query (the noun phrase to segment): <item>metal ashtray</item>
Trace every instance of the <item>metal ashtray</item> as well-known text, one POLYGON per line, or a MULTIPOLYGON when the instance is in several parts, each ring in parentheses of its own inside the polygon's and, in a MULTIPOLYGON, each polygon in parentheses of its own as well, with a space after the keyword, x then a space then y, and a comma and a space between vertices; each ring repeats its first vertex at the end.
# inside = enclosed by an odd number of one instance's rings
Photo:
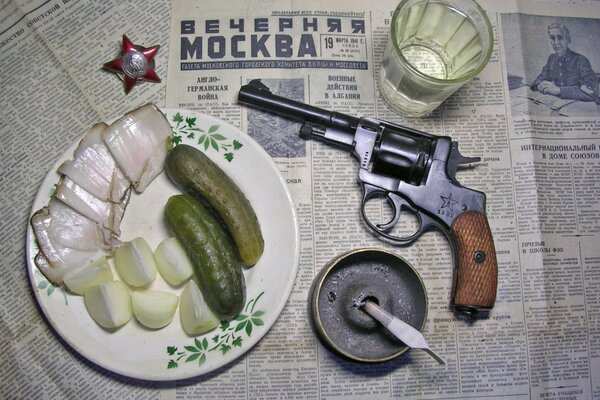
POLYGON ((312 285, 309 296, 311 323, 322 342, 330 349, 351 360, 368 363, 384 362, 399 356, 410 349, 358 306, 369 299, 421 332, 426 321, 428 301, 424 285, 417 271, 404 259, 388 251, 372 248, 352 250, 332 260, 319 272, 312 285))

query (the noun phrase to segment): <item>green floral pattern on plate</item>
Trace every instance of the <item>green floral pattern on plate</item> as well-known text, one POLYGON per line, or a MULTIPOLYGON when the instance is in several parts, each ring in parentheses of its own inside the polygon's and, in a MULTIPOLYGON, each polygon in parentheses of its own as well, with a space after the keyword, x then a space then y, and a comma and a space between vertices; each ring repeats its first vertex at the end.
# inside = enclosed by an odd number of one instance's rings
POLYGON ((219 124, 210 125, 206 130, 196 126, 197 118, 184 116, 178 111, 170 120, 173 131, 172 141, 174 146, 178 145, 184 140, 198 145, 203 148, 205 152, 210 150, 218 152, 223 152, 223 157, 230 163, 234 158, 234 153, 242 148, 243 144, 236 139, 230 140, 219 132, 220 126, 219 124))
POLYGON ((243 333, 240 331, 245 331, 247 338, 252 335, 254 327, 264 325, 262 317, 265 313, 259 310, 254 311, 257 302, 264 293, 264 291, 248 302, 245 307, 243 312, 236 317, 230 322, 226 321, 222 322, 216 333, 211 332, 203 337, 195 338, 192 345, 186 345, 180 350, 175 346, 168 346, 166 350, 168 355, 172 357, 167 364, 167 369, 177 368, 181 360, 188 362, 197 361, 200 367, 206 362, 208 353, 219 350, 223 356, 226 354, 234 347, 241 347, 243 342, 243 333), (207 337, 211 336, 210 342, 207 337))
POLYGON ((38 282, 36 288, 41 291, 45 291, 47 296, 51 296, 56 290, 60 291, 63 295, 65 303, 65 305, 68 305, 68 298, 65 289, 64 291, 62 286, 55 286, 45 278, 42 273, 37 270, 36 269, 35 273, 38 282))

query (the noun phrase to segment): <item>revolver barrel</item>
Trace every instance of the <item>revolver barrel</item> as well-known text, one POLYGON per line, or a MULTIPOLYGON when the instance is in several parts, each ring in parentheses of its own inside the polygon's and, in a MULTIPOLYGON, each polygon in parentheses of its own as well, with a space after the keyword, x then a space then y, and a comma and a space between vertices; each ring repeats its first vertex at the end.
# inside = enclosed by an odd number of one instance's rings
POLYGON ((325 127, 331 127, 340 130, 350 132, 354 132, 358 125, 359 119, 342 113, 332 112, 313 106, 279 96, 274 95, 258 78, 241 87, 238 97, 239 103, 255 107, 285 116, 298 121, 325 127))

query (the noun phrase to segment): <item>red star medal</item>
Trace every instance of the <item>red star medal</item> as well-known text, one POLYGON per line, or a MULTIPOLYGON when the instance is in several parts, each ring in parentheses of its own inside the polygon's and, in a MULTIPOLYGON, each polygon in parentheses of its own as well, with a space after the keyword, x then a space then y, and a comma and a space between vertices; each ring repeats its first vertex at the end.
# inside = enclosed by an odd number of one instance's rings
POLYGON ((126 35, 123 35, 123 46, 121 56, 111 61, 104 64, 104 68, 119 75, 124 81, 125 92, 127 95, 139 80, 159 83, 161 81, 154 69, 154 63, 153 59, 158 51, 160 46, 154 46, 147 48, 135 45, 128 39, 126 35))

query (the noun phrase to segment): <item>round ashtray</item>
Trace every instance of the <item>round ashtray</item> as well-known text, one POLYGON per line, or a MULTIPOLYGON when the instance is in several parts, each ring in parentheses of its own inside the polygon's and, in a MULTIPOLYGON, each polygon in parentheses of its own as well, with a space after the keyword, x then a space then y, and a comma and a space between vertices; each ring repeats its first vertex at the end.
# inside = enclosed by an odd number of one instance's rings
POLYGON ((319 272, 312 285, 309 296, 309 302, 312 326, 325 346, 337 353, 351 360, 369 363, 383 362, 398 357, 409 349, 384 327, 361 309, 359 305, 366 300, 373 301, 389 312, 422 332, 426 320, 428 303, 424 285, 417 271, 403 258, 385 250, 370 248, 352 250, 332 260, 319 272))

